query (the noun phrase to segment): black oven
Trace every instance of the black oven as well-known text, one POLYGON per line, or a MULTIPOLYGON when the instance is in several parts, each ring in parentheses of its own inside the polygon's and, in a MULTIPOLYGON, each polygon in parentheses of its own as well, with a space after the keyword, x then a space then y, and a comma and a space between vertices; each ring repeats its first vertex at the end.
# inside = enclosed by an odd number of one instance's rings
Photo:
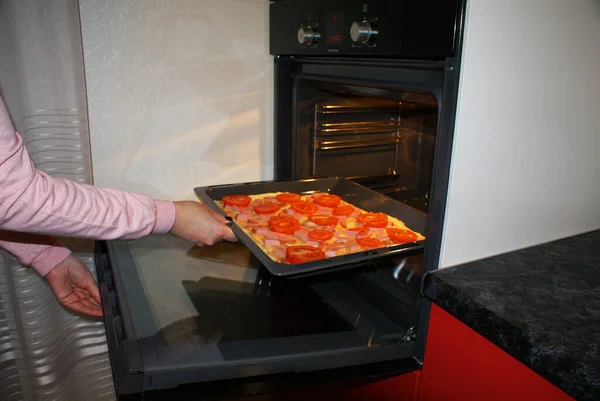
MULTIPOLYGON (((428 222, 422 272, 437 269, 441 244, 457 99, 465 2, 456 0, 382 0, 376 1, 354 0, 282 0, 271 3, 270 34, 271 53, 275 58, 275 179, 335 176, 344 176, 428 214, 428 222)), ((424 300, 420 313, 416 358, 422 359, 428 315, 428 306, 424 300)))
POLYGON ((419 296, 422 272, 437 268, 446 195, 457 94, 464 5, 454 0, 283 0, 270 3, 270 43, 275 65, 275 179, 344 176, 428 214, 425 250, 386 257, 336 271, 294 279, 272 277, 243 244, 222 243, 211 247, 199 248, 168 235, 154 235, 140 240, 97 242, 96 260, 116 392, 120 400, 150 400, 207 399, 270 392, 296 386, 309 386, 345 379, 379 378, 419 369, 424 351, 429 305, 419 296))

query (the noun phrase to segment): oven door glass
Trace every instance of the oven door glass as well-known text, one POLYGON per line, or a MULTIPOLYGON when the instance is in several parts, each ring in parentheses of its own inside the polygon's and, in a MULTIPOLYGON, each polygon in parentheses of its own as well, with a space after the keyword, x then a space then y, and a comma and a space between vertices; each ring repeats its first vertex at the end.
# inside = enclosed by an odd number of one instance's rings
POLYGON ((342 176, 354 179, 360 183, 426 212, 428 195, 431 182, 439 109, 435 96, 426 92, 379 88, 354 84, 333 83, 312 78, 301 77, 295 81, 293 126, 292 165, 293 176, 297 178, 342 176))
MULTIPOLYGON (((243 245, 235 243, 221 243, 211 247, 198 247, 169 235, 154 235, 140 240, 102 243, 100 276, 105 304, 113 306, 105 309, 113 371, 117 377, 136 369, 146 376, 142 381, 145 390, 173 388, 181 384, 287 372, 304 372, 402 359, 412 359, 413 347, 410 329, 418 323, 418 312, 421 254, 386 259, 362 267, 313 278, 277 279, 265 273, 259 263, 243 245)), ((116 377, 117 393, 124 379, 116 377)), ((131 383, 122 386, 130 392, 135 385, 131 383)))

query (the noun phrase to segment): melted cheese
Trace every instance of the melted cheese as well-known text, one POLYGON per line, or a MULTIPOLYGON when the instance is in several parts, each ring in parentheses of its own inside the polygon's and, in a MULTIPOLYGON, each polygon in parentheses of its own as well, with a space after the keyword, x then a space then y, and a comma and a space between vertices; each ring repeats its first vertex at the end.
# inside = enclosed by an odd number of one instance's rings
MULTIPOLYGON (((266 245, 264 242, 266 236, 259 234, 253 233, 246 223, 237 221, 236 222, 270 258, 277 262, 286 263, 284 259, 277 257, 274 253, 275 246, 266 245)), ((418 240, 426 239, 423 235, 407 227, 404 222, 394 217, 387 215, 388 219, 388 228, 396 228, 407 229, 418 235, 418 240)), ((348 216, 346 222, 346 228, 338 224, 335 228, 342 238, 349 238, 344 234, 346 229, 348 229, 362 226, 354 216, 348 216)), ((252 199, 251 203, 257 200, 262 200, 275 197, 284 192, 274 192, 252 195, 247 195, 252 199)), ((303 216, 301 223, 304 226, 309 226, 316 229, 327 229, 327 227, 323 227, 309 221, 307 216, 303 216)), ((215 201, 229 215, 235 219, 237 218, 237 212, 231 209, 226 209, 222 201, 215 201)), ((338 237, 334 237, 322 243, 328 246, 332 245, 338 241, 338 237)), ((284 204, 277 214, 287 214, 286 210, 290 205, 284 204)), ((263 222, 264 227, 268 229, 268 223, 263 221, 253 212, 252 219, 259 220, 263 222)), ((299 245, 305 244, 305 242, 296 237, 297 241, 293 244, 287 244, 284 246, 299 245)), ((342 200, 342 204, 349 204, 361 213, 366 213, 366 211, 342 200)), ((347 249, 343 249, 341 253, 338 252, 338 256, 350 253, 354 253, 347 249)), ((302 195, 302 200, 307 200, 311 195, 302 195)), ((293 234, 289 237, 295 237, 293 234)), ((350 239, 355 241, 355 238, 350 239)))

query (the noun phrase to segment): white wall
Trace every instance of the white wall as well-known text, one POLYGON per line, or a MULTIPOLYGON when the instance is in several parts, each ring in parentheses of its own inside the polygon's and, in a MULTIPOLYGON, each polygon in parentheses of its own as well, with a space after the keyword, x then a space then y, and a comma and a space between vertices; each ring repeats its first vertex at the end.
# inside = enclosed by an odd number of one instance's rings
POLYGON ((519 1, 469 0, 465 43, 448 204, 440 265, 445 267, 600 228, 600 0, 525 0, 519 1))
POLYGON ((191 0, 187 1, 109 0, 79 0, 80 4, 89 108, 94 184, 146 193, 165 199, 195 199, 193 191, 194 186, 259 180, 272 178, 273 165, 272 148, 272 59, 268 53, 268 2, 264 0, 191 0))

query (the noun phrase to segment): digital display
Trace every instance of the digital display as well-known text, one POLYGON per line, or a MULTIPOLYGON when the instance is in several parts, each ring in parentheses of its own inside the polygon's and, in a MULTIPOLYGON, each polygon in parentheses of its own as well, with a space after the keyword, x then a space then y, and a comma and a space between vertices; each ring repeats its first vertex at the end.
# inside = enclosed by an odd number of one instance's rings
POLYGON ((327 44, 333 46, 337 46, 342 45, 345 36, 344 17, 343 13, 339 12, 333 12, 328 14, 325 22, 326 24, 325 40, 327 44))

